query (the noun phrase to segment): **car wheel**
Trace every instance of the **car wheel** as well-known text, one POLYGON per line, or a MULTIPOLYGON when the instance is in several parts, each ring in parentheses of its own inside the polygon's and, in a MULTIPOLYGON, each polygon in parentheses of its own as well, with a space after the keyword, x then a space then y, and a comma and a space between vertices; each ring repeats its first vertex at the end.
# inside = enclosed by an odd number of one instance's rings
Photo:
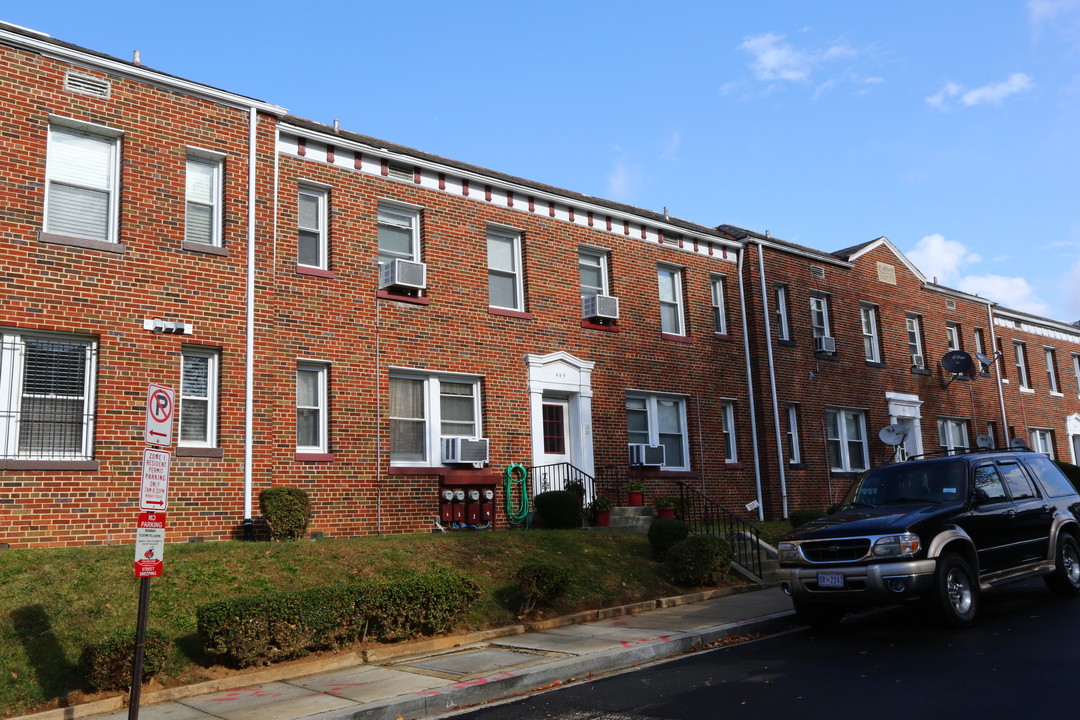
POLYGON ((841 608, 830 605, 808 602, 793 602, 797 620, 815 629, 826 629, 834 627, 841 621, 844 613, 841 608))
POLYGON ((967 560, 955 553, 948 553, 940 557, 932 596, 929 599, 930 610, 945 626, 958 628, 967 626, 973 623, 977 615, 979 596, 979 589, 976 577, 967 560))
POLYGON ((1063 595, 1074 595, 1080 593, 1080 546, 1072 535, 1064 534, 1059 537, 1057 545, 1055 569, 1053 573, 1045 577, 1046 584, 1053 592, 1063 595))

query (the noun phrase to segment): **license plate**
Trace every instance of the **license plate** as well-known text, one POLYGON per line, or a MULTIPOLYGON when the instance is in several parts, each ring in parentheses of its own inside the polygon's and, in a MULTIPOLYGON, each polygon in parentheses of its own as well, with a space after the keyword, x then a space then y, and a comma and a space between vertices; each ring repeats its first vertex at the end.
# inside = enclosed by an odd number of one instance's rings
POLYGON ((826 589, 843 589, 845 586, 843 574, 838 572, 819 572, 817 576, 817 583, 819 588, 826 589))

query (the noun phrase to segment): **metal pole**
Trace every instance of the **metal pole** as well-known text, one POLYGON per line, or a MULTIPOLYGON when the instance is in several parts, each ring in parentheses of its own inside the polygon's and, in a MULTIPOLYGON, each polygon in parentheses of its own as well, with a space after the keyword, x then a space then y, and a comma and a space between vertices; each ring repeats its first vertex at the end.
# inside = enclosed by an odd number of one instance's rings
POLYGON ((139 712, 143 669, 150 589, 150 577, 143 577, 140 581, 140 593, 133 664, 128 716, 128 720, 137 720, 139 712))

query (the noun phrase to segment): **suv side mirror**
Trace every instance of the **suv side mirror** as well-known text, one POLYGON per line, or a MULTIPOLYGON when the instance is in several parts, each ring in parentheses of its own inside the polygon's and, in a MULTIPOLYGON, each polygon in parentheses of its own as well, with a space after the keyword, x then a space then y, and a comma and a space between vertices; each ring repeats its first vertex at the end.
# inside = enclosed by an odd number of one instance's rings
POLYGON ((828 507, 825 514, 830 515, 836 513, 841 507, 841 503, 834 503, 828 507))

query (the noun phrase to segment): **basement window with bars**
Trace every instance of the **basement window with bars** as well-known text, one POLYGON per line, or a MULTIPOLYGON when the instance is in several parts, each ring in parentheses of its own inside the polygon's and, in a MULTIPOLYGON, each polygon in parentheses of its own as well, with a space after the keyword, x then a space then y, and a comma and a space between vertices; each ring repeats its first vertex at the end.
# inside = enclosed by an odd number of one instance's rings
POLYGON ((94 417, 94 384, 97 346, 93 340, 71 336, 25 334, 3 330, 0 346, 0 459, 55 460, 92 460, 94 417))

